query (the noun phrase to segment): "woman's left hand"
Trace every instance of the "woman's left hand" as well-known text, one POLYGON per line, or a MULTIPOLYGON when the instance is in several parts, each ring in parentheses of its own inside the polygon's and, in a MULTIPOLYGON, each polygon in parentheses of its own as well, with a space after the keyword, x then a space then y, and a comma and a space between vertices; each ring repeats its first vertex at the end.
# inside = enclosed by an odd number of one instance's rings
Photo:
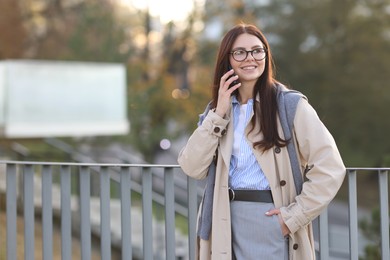
POLYGON ((273 209, 271 210, 266 212, 265 214, 268 216, 278 215, 279 223, 280 223, 283 235, 284 236, 286 236, 291 233, 289 229, 285 223, 282 217, 281 218, 280 210, 278 209, 273 209))

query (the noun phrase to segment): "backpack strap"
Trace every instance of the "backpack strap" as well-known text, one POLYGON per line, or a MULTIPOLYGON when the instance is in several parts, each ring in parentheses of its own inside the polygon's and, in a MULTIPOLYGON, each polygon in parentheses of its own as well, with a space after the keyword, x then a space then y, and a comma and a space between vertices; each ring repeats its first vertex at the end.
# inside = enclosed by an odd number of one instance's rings
MULTIPOLYGON (((209 240, 210 235, 211 231, 212 222, 212 218, 213 198, 214 194, 215 178, 217 159, 217 150, 214 155, 213 159, 209 167, 206 182, 202 199, 202 206, 200 211, 200 215, 198 219, 198 225, 197 236, 204 240, 209 240)), ((209 112, 211 108, 212 101, 210 101, 206 107, 204 112, 199 115, 199 119, 198 126, 200 126, 205 118, 209 112)))
POLYGON ((279 116, 285 139, 288 140, 287 148, 294 180, 297 195, 301 193, 303 182, 303 178, 299 162, 298 157, 293 138, 293 123, 298 103, 301 98, 306 98, 303 94, 297 91, 288 89, 281 84, 277 84, 277 99, 279 116))

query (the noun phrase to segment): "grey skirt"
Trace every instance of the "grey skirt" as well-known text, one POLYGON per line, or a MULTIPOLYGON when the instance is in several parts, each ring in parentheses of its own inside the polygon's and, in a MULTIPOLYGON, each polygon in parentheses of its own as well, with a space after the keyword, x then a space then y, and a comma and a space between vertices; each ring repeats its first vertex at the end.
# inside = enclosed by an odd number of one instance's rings
POLYGON ((270 210, 275 208, 273 203, 252 202, 240 201, 232 201, 230 205, 231 209, 232 241, 232 251, 233 260, 259 260, 263 259, 268 260, 288 260, 288 237, 283 236, 280 224, 277 215, 270 216, 266 216, 265 213, 270 210))

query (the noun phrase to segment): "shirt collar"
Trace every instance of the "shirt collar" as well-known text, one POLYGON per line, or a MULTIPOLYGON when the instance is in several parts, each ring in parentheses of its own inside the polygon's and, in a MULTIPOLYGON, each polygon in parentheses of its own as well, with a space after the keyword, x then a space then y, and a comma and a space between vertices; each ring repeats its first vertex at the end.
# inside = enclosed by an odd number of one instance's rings
POLYGON ((240 104, 238 100, 237 99, 236 95, 233 95, 232 98, 232 104, 235 105, 240 104))
MULTIPOLYGON (((238 100, 236 95, 233 95, 232 98, 232 103, 235 107, 235 105, 240 105, 240 102, 238 100)), ((253 105, 253 99, 249 99, 248 102, 249 105, 253 105)))

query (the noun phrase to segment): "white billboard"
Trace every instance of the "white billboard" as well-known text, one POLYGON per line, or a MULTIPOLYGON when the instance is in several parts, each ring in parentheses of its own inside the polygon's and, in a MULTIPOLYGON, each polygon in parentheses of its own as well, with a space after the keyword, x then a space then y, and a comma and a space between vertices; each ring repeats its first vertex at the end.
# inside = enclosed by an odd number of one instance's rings
POLYGON ((127 118, 126 69, 122 64, 51 61, 23 60, 7 60, 0 62, 0 130, 2 136, 9 138, 51 137, 80 136, 119 135, 129 133, 129 122, 127 118))

